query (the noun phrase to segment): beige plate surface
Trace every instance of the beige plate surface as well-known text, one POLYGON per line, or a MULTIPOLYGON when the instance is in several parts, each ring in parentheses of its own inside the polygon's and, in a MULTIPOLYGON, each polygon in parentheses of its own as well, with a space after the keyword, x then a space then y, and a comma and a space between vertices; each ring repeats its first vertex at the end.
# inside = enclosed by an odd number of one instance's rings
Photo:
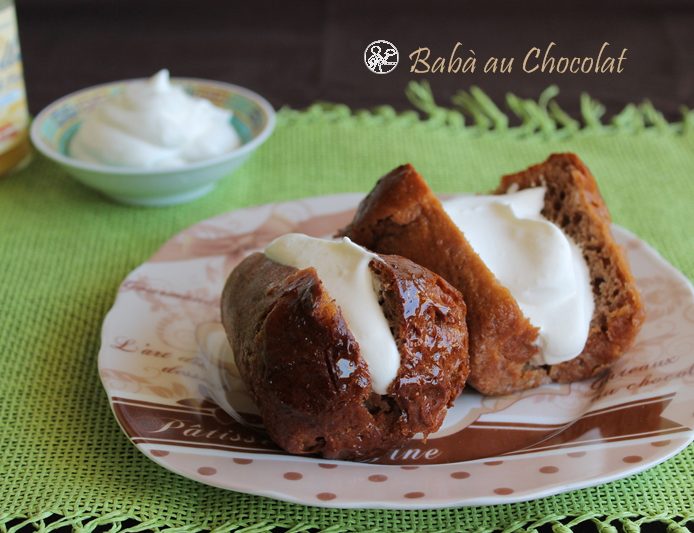
POLYGON ((532 499, 611 481, 647 469, 683 449, 694 437, 694 292, 690 283, 651 248, 624 229, 615 226, 614 235, 626 251, 646 305, 647 319, 633 349, 602 379, 567 385, 551 385, 503 398, 486 398, 467 390, 449 412, 442 428, 425 443, 417 439, 372 463, 354 463, 290 456, 275 447, 264 434, 257 412, 236 372, 220 321, 218 300, 227 274, 244 257, 278 235, 291 231, 326 237, 349 221, 361 195, 347 194, 272 204, 234 211, 197 224, 171 239, 147 262, 132 272, 121 285, 115 304, 103 323, 99 371, 117 420, 131 441, 156 463, 183 476, 215 486, 305 504, 333 507, 426 508, 506 503, 532 499))

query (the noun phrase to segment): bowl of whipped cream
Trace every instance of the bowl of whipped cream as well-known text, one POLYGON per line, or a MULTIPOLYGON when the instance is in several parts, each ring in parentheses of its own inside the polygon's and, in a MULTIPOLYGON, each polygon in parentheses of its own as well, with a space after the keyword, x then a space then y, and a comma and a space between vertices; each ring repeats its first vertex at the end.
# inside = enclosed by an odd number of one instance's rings
POLYGON ((275 123, 275 113, 271 105, 259 95, 247 89, 227 83, 190 78, 170 78, 168 70, 162 70, 150 78, 121 81, 87 88, 61 98, 44 109, 33 121, 30 134, 35 147, 46 156, 59 164, 78 181, 121 203, 148 206, 163 206, 184 203, 203 196, 213 190, 218 181, 234 172, 272 133, 275 123))

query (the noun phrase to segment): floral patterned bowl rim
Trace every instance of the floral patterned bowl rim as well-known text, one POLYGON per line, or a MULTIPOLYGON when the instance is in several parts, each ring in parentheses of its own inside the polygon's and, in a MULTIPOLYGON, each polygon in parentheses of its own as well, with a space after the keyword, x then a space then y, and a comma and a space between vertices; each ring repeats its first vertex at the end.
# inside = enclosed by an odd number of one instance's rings
MULTIPOLYGON (((143 78, 129 79, 95 85, 76 91, 58 99, 47 106, 33 120, 30 130, 30 137, 35 147, 46 156, 63 165, 87 171, 111 175, 154 174, 165 174, 185 172, 205 168, 250 154, 264 142, 273 131, 276 123, 276 114, 271 104, 263 97, 251 90, 234 84, 218 81, 187 77, 171 77, 172 84, 181 85, 191 93, 213 91, 217 98, 210 98, 216 105, 234 110, 230 103, 233 96, 241 98, 254 108, 259 115, 259 127, 254 128, 251 135, 242 135, 242 145, 225 154, 172 169, 149 169, 122 167, 117 167, 82 161, 69 156, 66 151, 53 143, 47 134, 46 124, 57 116, 79 121, 81 114, 103 99, 120 91, 127 84, 145 79, 143 78)), ((70 134, 74 134, 75 128, 70 134)))

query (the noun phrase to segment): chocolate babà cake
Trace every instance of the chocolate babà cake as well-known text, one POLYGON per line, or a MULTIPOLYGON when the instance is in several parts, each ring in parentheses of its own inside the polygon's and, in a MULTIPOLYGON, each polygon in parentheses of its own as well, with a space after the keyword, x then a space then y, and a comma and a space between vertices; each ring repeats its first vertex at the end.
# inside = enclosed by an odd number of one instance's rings
MULTIPOLYGON (((471 372, 468 383, 483 394, 498 395, 535 387, 549 381, 567 383, 594 376, 608 367, 630 347, 645 317, 641 300, 624 254, 614 240, 610 228, 610 216, 592 174, 575 154, 554 154, 543 163, 504 177, 492 196, 480 197, 484 206, 464 211, 465 232, 453 221, 456 205, 443 205, 411 165, 401 166, 384 176, 359 206, 353 221, 339 233, 376 253, 402 255, 439 274, 462 292, 466 300, 471 372), (514 203, 509 199, 521 196, 527 205, 539 201, 537 214, 523 221, 528 224, 552 224, 553 228, 540 228, 553 239, 557 231, 563 232, 565 255, 574 252, 578 277, 583 267, 588 301, 580 308, 586 316, 583 337, 578 348, 555 361, 543 356, 542 330, 523 311, 517 300, 476 252, 468 238, 485 230, 483 218, 475 219, 476 213, 488 213, 492 201, 514 203)), ((499 270, 523 270, 503 257, 504 247, 518 244, 487 242, 475 235, 480 248, 487 248, 496 257, 499 270)), ((561 311, 549 319, 556 328, 576 319, 577 312, 561 311)), ((511 217, 515 214, 504 210, 509 206, 495 205, 500 217, 511 217)), ((543 237, 528 242, 541 249, 547 239, 543 237)), ((511 272, 506 276, 522 278, 523 272, 511 272)), ((506 232, 512 234, 516 228, 508 225, 506 232)))
POLYGON ((378 383, 346 318, 347 314, 328 291, 316 268, 297 268, 272 260, 265 252, 251 254, 235 268, 226 282, 221 302, 222 320, 240 373, 258 407, 269 436, 282 448, 294 454, 316 454, 333 459, 362 459, 393 449, 418 433, 428 434, 439 429, 448 407, 463 389, 469 370, 465 306, 460 292, 439 276, 405 258, 390 255, 376 256, 366 262, 375 282, 372 288, 385 320, 387 334, 392 336, 397 358, 392 381, 378 383))

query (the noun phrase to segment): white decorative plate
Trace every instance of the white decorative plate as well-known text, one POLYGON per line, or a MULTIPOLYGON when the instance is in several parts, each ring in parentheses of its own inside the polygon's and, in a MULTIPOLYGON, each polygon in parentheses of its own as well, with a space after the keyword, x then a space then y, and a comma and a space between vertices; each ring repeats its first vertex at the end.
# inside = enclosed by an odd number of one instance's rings
POLYGON ((647 319, 633 349, 601 379, 566 385, 550 385, 512 396, 487 399, 467 389, 447 415, 443 427, 425 443, 415 439, 401 449, 370 463, 341 462, 288 455, 273 445, 264 434, 257 413, 236 373, 220 320, 219 299, 226 276, 241 259, 280 234, 291 231, 326 237, 349 221, 361 195, 348 194, 293 201, 239 210, 196 224, 168 241, 150 260, 131 273, 121 286, 115 304, 104 321, 99 371, 118 422, 134 444, 158 464, 188 478, 219 487, 305 504, 348 508, 428 508, 506 503, 532 499, 611 481, 647 469, 683 449, 694 437, 694 292, 689 282, 647 245, 622 228, 614 227, 615 237, 625 249, 646 304, 647 319))

